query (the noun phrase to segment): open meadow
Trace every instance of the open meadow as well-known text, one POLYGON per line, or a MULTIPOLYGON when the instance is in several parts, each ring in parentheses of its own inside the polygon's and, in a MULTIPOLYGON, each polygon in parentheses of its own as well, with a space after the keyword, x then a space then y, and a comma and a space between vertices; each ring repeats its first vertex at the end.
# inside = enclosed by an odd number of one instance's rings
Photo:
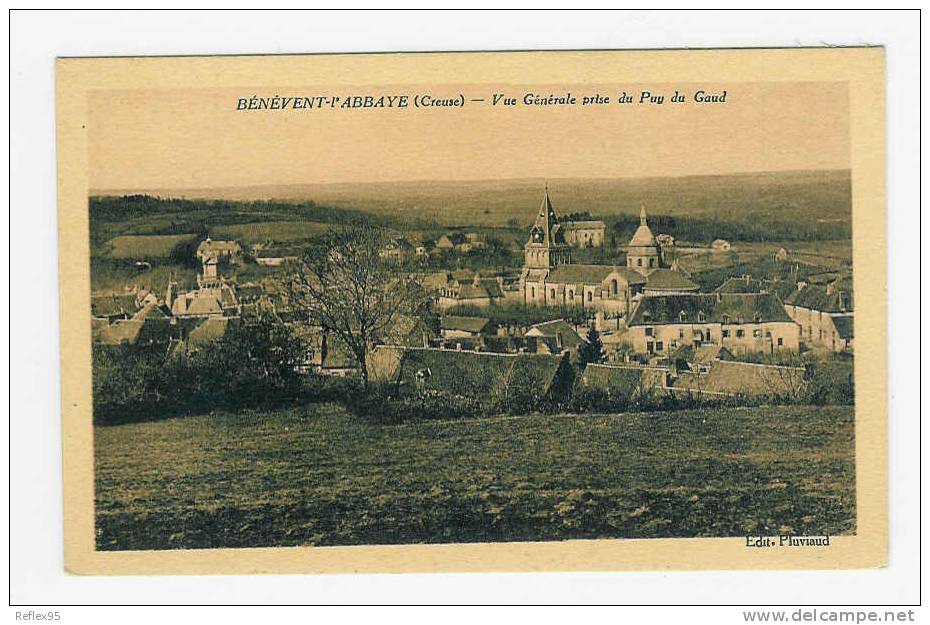
POLYGON ((416 422, 390 426, 371 425, 331 403, 270 412, 248 411, 95 428, 97 547, 102 550, 515 541, 599 538, 722 537, 761 534, 846 534, 855 532, 853 406, 784 406, 601 415, 532 416, 416 422))

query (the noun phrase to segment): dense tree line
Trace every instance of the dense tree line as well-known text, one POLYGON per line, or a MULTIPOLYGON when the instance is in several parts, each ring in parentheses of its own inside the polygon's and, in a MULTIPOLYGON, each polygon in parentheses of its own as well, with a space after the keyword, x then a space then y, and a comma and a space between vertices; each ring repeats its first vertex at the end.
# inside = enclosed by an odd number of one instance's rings
MULTIPOLYGON (((811 220, 788 220, 769 213, 748 212, 724 219, 682 216, 649 215, 649 225, 653 232, 669 234, 679 240, 696 243, 707 244, 718 238, 733 241, 757 242, 776 241, 812 241, 849 239, 851 235, 851 224, 847 221, 836 221, 822 222, 811 220)), ((624 243, 630 239, 639 225, 638 217, 631 215, 609 218, 612 223, 611 230, 617 241, 624 243)))

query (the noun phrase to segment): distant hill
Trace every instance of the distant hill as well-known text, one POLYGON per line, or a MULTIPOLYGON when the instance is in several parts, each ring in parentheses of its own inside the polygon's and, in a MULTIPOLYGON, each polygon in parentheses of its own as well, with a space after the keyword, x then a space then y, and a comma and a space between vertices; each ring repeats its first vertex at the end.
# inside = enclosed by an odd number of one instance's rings
MULTIPOLYGON (((849 170, 821 170, 662 178, 598 179, 549 179, 550 195, 559 214, 583 211, 605 218, 636 215, 643 204, 650 215, 692 216, 711 219, 754 218, 800 223, 849 223, 851 219, 851 183, 849 170)), ((540 179, 512 179, 495 181, 431 181, 231 187, 212 189, 143 189, 94 191, 92 195, 119 195, 143 193, 165 197, 197 199, 311 201, 318 205, 359 210, 398 219, 435 222, 447 226, 502 226, 510 223, 522 225, 530 223, 538 210, 545 182, 540 179)))

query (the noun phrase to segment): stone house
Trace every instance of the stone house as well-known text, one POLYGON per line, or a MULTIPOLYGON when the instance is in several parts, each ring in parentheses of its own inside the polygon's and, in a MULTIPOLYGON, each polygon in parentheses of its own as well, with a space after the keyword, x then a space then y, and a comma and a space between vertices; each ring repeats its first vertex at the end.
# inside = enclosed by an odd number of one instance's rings
POLYGON ((469 306, 486 307, 502 303, 505 297, 503 278, 497 277, 484 278, 477 272, 470 281, 466 280, 460 281, 451 276, 445 285, 436 290, 438 309, 445 310, 454 306, 465 305, 469 306))
POLYGON ((238 241, 214 240, 208 237, 198 245, 196 252, 197 257, 202 263, 212 256, 218 263, 233 264, 241 264, 243 251, 241 246, 238 241))
POLYGON ((666 356, 684 346, 722 345, 734 353, 772 353, 776 351, 799 351, 800 328, 789 316, 776 296, 770 293, 748 294, 716 293, 710 294, 667 295, 642 297, 628 322, 628 339, 635 352, 649 355, 666 356))
POLYGON ((801 327, 801 340, 809 345, 822 347, 834 352, 853 351, 853 292, 849 281, 837 280, 825 286, 801 283, 797 289, 784 299, 784 310, 801 327))
POLYGON ((565 216, 560 222, 563 232, 565 242, 572 247, 584 248, 591 247, 600 247, 604 245, 605 239, 606 226, 604 222, 593 218, 589 213, 577 213, 565 216))

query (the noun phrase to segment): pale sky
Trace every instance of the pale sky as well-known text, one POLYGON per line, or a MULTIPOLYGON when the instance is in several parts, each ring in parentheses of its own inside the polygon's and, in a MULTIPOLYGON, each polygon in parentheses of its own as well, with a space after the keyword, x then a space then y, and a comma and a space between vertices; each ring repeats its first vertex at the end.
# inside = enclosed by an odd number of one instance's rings
POLYGON ((849 168, 849 104, 847 83, 804 83, 666 84, 527 86, 456 85, 301 88, 163 91, 97 91, 89 97, 88 139, 91 190, 131 190, 414 180, 476 180, 480 179, 673 176, 804 169, 849 168), (620 92, 637 95, 644 90, 667 95, 663 106, 623 105, 559 107, 506 107, 472 103, 453 109, 423 109, 236 111, 239 97, 284 95, 291 96, 422 93, 490 99, 492 92, 522 98, 526 92, 562 94, 569 91, 581 101, 584 95, 599 93, 615 98, 620 92), (689 98, 698 89, 727 93, 726 104, 669 103, 667 98, 677 89, 689 98))

